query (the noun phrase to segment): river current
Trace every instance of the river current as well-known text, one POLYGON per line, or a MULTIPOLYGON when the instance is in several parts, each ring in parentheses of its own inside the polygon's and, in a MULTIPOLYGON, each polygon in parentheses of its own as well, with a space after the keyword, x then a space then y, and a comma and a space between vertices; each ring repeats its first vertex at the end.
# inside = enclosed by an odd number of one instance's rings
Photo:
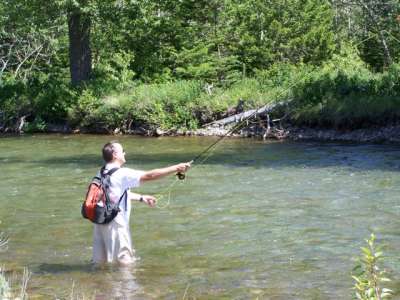
MULTIPOLYGON (((185 181, 175 182, 175 176, 144 184, 136 192, 162 195, 157 209, 135 202, 131 218, 132 236, 138 261, 129 268, 95 268, 90 264, 92 235, 92 224, 80 216, 80 208, 89 182, 101 165, 101 147, 113 137, 98 135, 28 135, 0 138, 0 230, 10 237, 8 248, 0 253, 0 263, 8 272, 20 274, 25 266, 31 273, 27 291, 31 299, 70 299, 71 296, 104 299, 353 299, 351 272, 371 231, 376 234, 378 244, 384 246, 384 266, 394 281, 388 285, 396 290, 400 284, 400 150, 397 145, 370 145, 306 142, 267 142, 250 139, 227 139, 221 142, 201 164, 194 164, 185 181)), ((120 136, 119 140, 125 148, 128 167, 145 170, 191 160, 216 139, 203 137, 151 138, 120 136)))

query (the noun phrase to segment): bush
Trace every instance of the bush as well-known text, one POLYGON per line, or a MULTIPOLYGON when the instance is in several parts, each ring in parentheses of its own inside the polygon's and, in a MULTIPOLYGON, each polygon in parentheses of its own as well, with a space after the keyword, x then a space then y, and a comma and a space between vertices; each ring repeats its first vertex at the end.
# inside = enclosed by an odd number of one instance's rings
POLYGON ((25 81, 10 79, 3 81, 0 87, 0 93, 2 96, 0 99, 0 111, 3 117, 2 123, 3 127, 14 127, 18 119, 24 116, 30 122, 34 122, 35 119, 40 119, 47 123, 54 123, 63 122, 66 117, 68 108, 76 101, 76 91, 69 86, 68 78, 65 76, 66 70, 58 72, 52 72, 51 75, 39 72, 25 81))
POLYGON ((23 82, 19 81, 12 80, 2 81, 2 83, 0 86, 0 102, 1 122, 0 127, 6 128, 9 127, 13 127, 19 118, 23 116, 27 116, 32 114, 34 110, 34 106, 33 102, 29 96, 27 86, 23 82))
POLYGON ((175 82, 160 84, 143 84, 129 88, 124 91, 119 93, 115 93, 102 97, 97 97, 88 89, 79 97, 78 102, 69 112, 69 120, 72 124, 87 127, 100 127, 110 131, 116 128, 128 129, 130 123, 143 124, 155 128, 167 129, 176 128, 197 128, 197 122, 192 112, 193 102, 201 92, 201 87, 199 83, 194 81, 179 81, 175 82))
POLYGON ((37 117, 31 122, 25 122, 24 126, 22 130, 25 132, 29 133, 36 132, 43 132, 45 131, 47 126, 46 124, 41 117, 37 117))
POLYGON ((307 80, 300 81, 293 89, 295 104, 292 115, 292 121, 297 124, 317 126, 356 128, 366 126, 386 124, 391 121, 397 120, 400 116, 400 89, 399 65, 394 65, 385 73, 372 73, 362 61, 357 57, 355 52, 343 51, 340 55, 334 56, 331 61, 327 62, 320 68, 312 70, 307 76, 307 80))
POLYGON ((122 90, 127 87, 132 83, 133 78, 135 74, 129 67, 134 60, 133 54, 123 51, 119 51, 121 52, 113 53, 111 56, 104 59, 98 64, 96 64, 93 70, 93 80, 89 82, 87 88, 92 89, 97 96, 103 96, 107 94, 111 93, 117 90, 122 90))

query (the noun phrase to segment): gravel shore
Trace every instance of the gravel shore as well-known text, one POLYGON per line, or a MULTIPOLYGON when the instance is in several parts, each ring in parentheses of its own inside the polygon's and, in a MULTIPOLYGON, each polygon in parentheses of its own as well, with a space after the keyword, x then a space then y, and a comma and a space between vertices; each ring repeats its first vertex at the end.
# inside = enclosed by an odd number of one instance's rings
MULTIPOLYGON (((368 143, 400 143, 400 125, 391 125, 382 127, 366 128, 351 130, 339 130, 331 129, 299 127, 289 126, 285 128, 270 128, 269 132, 265 127, 249 127, 232 135, 239 137, 256 137, 268 139, 272 139, 303 140, 337 141, 368 143)), ((229 132, 229 128, 211 127, 203 128, 195 131, 177 132, 178 135, 214 136, 223 136, 229 132)))
MULTIPOLYGON (((308 140, 331 141, 340 141, 366 143, 400 143, 400 125, 391 125, 379 127, 374 127, 351 130, 340 130, 325 128, 313 128, 289 126, 265 128, 264 126, 252 125, 229 135, 235 137, 250 137, 268 139, 293 140, 295 141, 308 140)), ((195 130, 174 130, 164 131, 160 129, 138 128, 126 131, 118 129, 111 131, 100 128, 96 129, 72 129, 66 125, 48 125, 44 133, 52 133, 75 134, 81 133, 110 134, 127 134, 147 136, 223 136, 229 133, 230 127, 209 126, 195 130)), ((14 135, 11 131, 2 135, 14 135)))

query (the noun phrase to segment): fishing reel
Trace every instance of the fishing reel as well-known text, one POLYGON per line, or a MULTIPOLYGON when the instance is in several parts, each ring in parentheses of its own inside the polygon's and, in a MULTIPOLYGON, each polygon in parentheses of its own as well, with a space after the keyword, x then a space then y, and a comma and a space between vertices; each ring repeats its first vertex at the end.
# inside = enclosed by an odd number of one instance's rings
POLYGON ((186 177, 185 173, 178 172, 177 174, 176 172, 176 176, 177 176, 179 180, 184 180, 186 177))
MULTIPOLYGON (((184 180, 186 178, 186 174, 182 172, 177 172, 176 175, 179 180, 184 180)), ((189 163, 189 167, 190 167, 190 163, 191 164, 195 161, 193 160, 192 159, 189 163)))

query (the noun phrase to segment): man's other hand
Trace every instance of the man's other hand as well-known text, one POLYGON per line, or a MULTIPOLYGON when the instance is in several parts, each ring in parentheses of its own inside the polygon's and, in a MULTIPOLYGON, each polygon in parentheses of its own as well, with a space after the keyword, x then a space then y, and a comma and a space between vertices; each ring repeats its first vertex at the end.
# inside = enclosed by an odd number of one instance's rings
POLYGON ((154 207, 156 204, 157 203, 157 199, 155 197, 148 195, 144 195, 142 196, 143 198, 143 202, 147 204, 151 207, 154 207))

